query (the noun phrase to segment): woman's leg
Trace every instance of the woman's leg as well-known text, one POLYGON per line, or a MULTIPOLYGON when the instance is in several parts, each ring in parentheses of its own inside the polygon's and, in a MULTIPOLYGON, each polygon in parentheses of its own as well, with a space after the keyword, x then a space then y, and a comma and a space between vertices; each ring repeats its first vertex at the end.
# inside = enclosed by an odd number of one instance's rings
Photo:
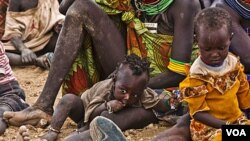
POLYGON ((167 131, 162 132, 154 137, 153 140, 154 141, 191 141, 191 137, 189 125, 190 125, 190 118, 189 114, 185 114, 177 121, 176 125, 175 125, 169 129, 165 130, 167 131))

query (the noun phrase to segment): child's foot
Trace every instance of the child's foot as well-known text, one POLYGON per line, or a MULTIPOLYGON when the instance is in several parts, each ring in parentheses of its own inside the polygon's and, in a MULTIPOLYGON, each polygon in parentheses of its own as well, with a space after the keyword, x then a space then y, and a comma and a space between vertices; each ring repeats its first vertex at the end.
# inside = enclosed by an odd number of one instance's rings
POLYGON ((123 134, 119 127, 112 121, 104 117, 100 116, 99 116, 94 119, 93 120, 90 124, 90 134, 93 141, 126 141, 126 139, 123 134))
POLYGON ((42 128, 46 127, 49 123, 51 119, 51 116, 46 113, 38 108, 29 107, 21 111, 17 112, 4 112, 3 118, 4 118, 6 122, 12 125, 17 126, 25 125, 27 124, 42 128))
POLYGON ((19 129, 19 130, 16 137, 16 141, 29 141, 30 139, 29 135, 29 131, 26 126, 21 126, 19 129))
POLYGON ((2 135, 5 131, 8 125, 7 124, 1 117, 0 120, 0 135, 2 135))

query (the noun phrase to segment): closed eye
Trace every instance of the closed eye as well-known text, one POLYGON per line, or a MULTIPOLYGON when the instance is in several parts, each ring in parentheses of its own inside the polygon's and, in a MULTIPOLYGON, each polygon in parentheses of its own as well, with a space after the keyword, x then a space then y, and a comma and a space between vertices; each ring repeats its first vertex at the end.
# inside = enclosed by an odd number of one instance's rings
POLYGON ((223 50, 227 47, 224 46, 222 47, 220 47, 219 50, 223 50))

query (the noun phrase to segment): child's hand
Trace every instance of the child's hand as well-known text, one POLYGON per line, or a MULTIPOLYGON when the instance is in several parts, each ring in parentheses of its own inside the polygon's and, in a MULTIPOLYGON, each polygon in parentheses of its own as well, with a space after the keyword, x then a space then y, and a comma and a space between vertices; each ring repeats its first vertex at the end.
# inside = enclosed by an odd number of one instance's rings
POLYGON ((112 100, 108 102, 107 101, 107 105, 108 111, 112 113, 112 112, 116 112, 120 110, 124 107, 127 106, 121 102, 117 100, 112 100))

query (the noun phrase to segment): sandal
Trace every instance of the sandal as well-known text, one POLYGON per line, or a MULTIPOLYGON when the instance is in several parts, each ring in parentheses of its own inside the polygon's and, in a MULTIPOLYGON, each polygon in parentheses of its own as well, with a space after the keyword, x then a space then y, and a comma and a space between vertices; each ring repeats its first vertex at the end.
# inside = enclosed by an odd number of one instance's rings
POLYGON ((41 56, 36 59, 36 65, 41 67, 45 69, 49 69, 51 65, 51 63, 53 59, 54 53, 52 52, 48 52, 50 53, 47 53, 41 56))

